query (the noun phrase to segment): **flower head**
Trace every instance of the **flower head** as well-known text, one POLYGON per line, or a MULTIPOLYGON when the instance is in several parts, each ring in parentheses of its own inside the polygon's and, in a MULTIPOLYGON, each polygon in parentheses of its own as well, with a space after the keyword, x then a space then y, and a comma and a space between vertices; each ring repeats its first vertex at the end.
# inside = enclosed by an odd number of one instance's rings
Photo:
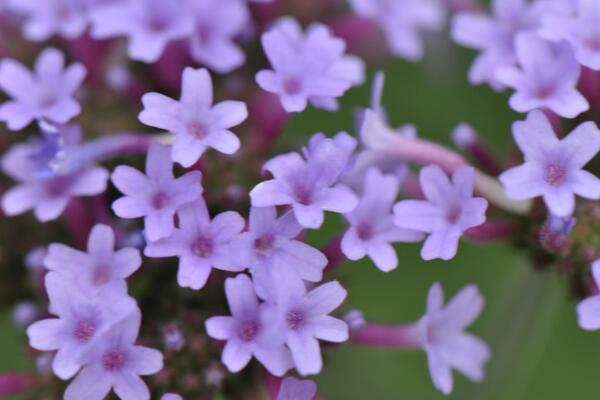
POLYGON ((80 63, 72 64, 65 68, 65 61, 63 53, 53 48, 48 48, 43 51, 36 60, 33 73, 17 61, 10 59, 5 59, 0 62, 0 88, 9 95, 12 99, 0 105, 0 121, 5 121, 11 130, 20 130, 36 119, 40 120, 44 119, 58 123, 65 123, 80 113, 80 105, 73 97, 74 92, 81 85, 86 73, 85 68, 80 63))
POLYGON ((542 196, 547 206, 552 213, 560 217, 570 216, 575 208, 575 194, 585 198, 596 200, 600 198, 600 179, 582 168, 600 151, 600 132, 594 122, 585 122, 561 140, 557 138, 548 120, 540 110, 529 113, 526 120, 516 122, 513 126, 513 136, 518 146, 524 155, 524 163, 506 171, 498 177, 505 187, 507 196, 513 199, 526 199, 542 196))
POLYGON ((174 218, 177 211, 184 205, 199 199, 202 193, 201 179, 202 175, 199 171, 192 171, 176 179, 173 175, 173 165, 170 146, 154 144, 150 147, 146 160, 146 175, 128 166, 120 166, 115 169, 111 178, 116 187, 125 195, 114 202, 112 207, 116 215, 122 218, 135 218, 144 217, 145 227, 144 231, 148 241, 154 241, 169 236, 174 228, 174 218))
MULTIPOLYGON (((578 322, 580 327, 587 330, 595 330, 600 329, 600 294, 596 294, 596 295, 586 298, 577 305, 578 322)), ((596 287, 600 287, 600 259, 593 262, 591 269, 593 281, 596 287)))
POLYGON ((293 377, 287 377, 282 381, 277 400, 313 400, 317 393, 317 386, 312 380, 300 380, 293 377))
POLYGON ((438 258, 449 260, 456 255, 459 240, 464 231, 472 227, 480 225, 485 222, 485 213, 488 203, 484 198, 473 197, 474 171, 471 167, 463 166, 454 171, 451 182, 441 168, 435 165, 431 165, 422 169, 419 176, 419 180, 426 200, 402 200, 394 206, 395 224, 401 228, 416 230, 429 234, 421 251, 421 257, 426 260, 438 258))
POLYGON ((189 167, 197 162, 208 146, 226 154, 233 154, 240 148, 240 140, 228 129, 243 122, 248 116, 246 105, 238 101, 224 101, 213 106, 213 91, 211 77, 206 69, 195 70, 189 67, 184 70, 182 80, 182 93, 180 102, 158 93, 147 93, 142 98, 144 109, 139 116, 140 121, 144 124, 169 131, 176 136, 172 151, 172 159, 185 167, 189 167))
POLYGON ((246 267, 237 266, 231 251, 231 242, 237 237, 244 227, 245 223, 242 217, 237 213, 232 211, 224 212, 216 216, 211 220, 205 203, 202 199, 184 206, 178 211, 179 227, 173 230, 170 236, 148 244, 144 251, 145 255, 151 257, 163 257, 178 256, 180 260, 177 278, 179 285, 197 290, 204 286, 213 268, 229 271, 240 271, 246 267))

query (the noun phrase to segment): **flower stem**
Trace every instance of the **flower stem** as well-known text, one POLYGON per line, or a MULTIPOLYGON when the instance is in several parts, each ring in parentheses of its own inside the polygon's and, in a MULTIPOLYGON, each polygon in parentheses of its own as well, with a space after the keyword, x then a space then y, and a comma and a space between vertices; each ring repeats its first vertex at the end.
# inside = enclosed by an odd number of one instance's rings
POLYGON ((369 322, 352 334, 351 338, 351 342, 356 344, 365 345, 371 347, 376 347, 412 349, 416 349, 421 347, 421 342, 417 324, 403 325, 386 325, 369 322))

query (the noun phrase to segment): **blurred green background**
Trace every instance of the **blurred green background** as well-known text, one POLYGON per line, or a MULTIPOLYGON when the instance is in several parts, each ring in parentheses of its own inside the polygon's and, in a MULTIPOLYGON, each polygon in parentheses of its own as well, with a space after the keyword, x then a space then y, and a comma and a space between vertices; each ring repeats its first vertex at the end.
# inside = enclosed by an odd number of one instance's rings
MULTIPOLYGON (((442 282, 448 299, 465 284, 477 283, 486 299, 486 308, 472 330, 490 344, 493 354, 484 384, 473 384, 455 373, 455 390, 449 398, 464 400, 554 400, 595 398, 600 388, 597 372, 600 361, 600 333, 582 331, 577 326, 574 308, 567 286, 554 272, 534 272, 524 255, 503 244, 475 244, 462 240, 458 257, 448 262, 423 262, 418 255, 419 245, 398 245, 400 267, 391 273, 382 273, 368 261, 346 263, 335 273, 351 293, 346 306, 362 310, 367 319, 390 323, 412 322, 422 314, 428 289, 434 281, 442 282)), ((411 122, 416 125, 420 136, 450 145, 449 132, 460 122, 467 122, 477 129, 486 143, 500 156, 511 147, 510 124, 520 116, 509 111, 506 94, 495 93, 486 87, 472 87, 466 83, 467 66, 473 56, 444 41, 430 43, 427 58, 420 64, 393 61, 380 66, 387 74, 384 102, 393 126, 411 122)), ((432 387, 424 353, 372 349, 347 345, 325 351, 325 369, 317 379, 323 399, 379 399, 432 400, 445 398, 432 387)), ((314 132, 323 131, 330 135, 341 130, 354 131, 352 113, 353 108, 369 104, 370 85, 365 85, 344 97, 342 112, 335 114, 310 110, 292 120, 279 145, 286 147, 298 147, 314 132)), ((10 309, 0 311, 0 372, 31 368, 23 356, 25 338, 23 333, 15 331, 10 321, 10 309)), ((308 237, 315 243, 326 243, 340 225, 336 218, 329 218, 325 229, 308 237)), ((24 268, 18 265, 2 265, 1 268, 24 268)))

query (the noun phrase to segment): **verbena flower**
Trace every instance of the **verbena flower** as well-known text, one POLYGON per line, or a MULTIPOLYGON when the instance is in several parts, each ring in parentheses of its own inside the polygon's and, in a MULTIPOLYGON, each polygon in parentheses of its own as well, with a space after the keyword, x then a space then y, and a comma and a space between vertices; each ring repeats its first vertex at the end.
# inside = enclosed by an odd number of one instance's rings
POLYGON ((399 183, 396 177, 392 175, 385 175, 375 168, 371 168, 365 176, 364 185, 358 206, 351 212, 344 215, 350 225, 343 237, 341 243, 342 252, 351 260, 358 260, 368 255, 380 270, 387 272, 397 267, 398 263, 397 254, 391 243, 400 242, 415 242, 423 239, 423 233, 411 230, 398 228, 394 223, 394 217, 391 210, 399 191, 399 183))
POLYGON ((246 268, 238 266, 231 251, 231 243, 243 229, 245 224, 244 220, 238 213, 231 211, 224 212, 216 216, 211 220, 205 203, 202 199, 182 207, 178 212, 179 227, 175 229, 170 236, 148 244, 144 251, 145 255, 151 257, 168 257, 175 256, 179 257, 179 268, 177 279, 179 285, 197 290, 204 286, 213 268, 229 271, 239 271, 246 268))
POLYGON ((566 118, 573 118, 589 108, 589 103, 577 89, 577 84, 580 74, 580 66, 574 57, 571 47, 565 43, 552 43, 544 40, 534 33, 522 33, 516 37, 515 51, 519 66, 499 69, 496 76, 499 81, 509 87, 514 88, 515 92, 509 100, 510 107, 519 112, 526 112, 541 108, 548 108, 557 114, 566 118))
POLYGON ((484 198, 473 197, 474 169, 467 166, 463 166, 454 171, 451 182, 441 168, 435 165, 421 168, 419 179, 426 200, 402 200, 394 206, 395 224, 401 228, 416 230, 429 234, 421 250, 421 257, 426 260, 438 258, 449 260, 456 255, 459 239, 467 229, 480 225, 485 222, 485 214, 488 204, 484 198))
MULTIPOLYGON (((578 321, 580 328, 588 330, 595 330, 600 329, 600 294, 596 294, 581 301, 577 306, 578 321)), ((600 259, 592 263, 591 271, 594 285, 598 288, 600 288, 600 259)))
POLYGON ((317 386, 312 380, 300 380, 293 377, 287 377, 282 381, 277 398, 277 400, 313 400, 317 393, 317 386))
MULTIPOLYGON (((324 219, 324 210, 342 213, 353 211, 358 202, 356 196, 350 189, 337 183, 343 173, 347 171, 350 161, 350 155, 347 144, 340 145, 340 140, 326 138, 318 141, 306 153, 306 160, 299 153, 289 153, 277 156, 265 163, 263 169, 269 171, 275 179, 263 182, 254 187, 250 193, 251 200, 254 207, 263 207, 279 205, 292 205, 294 214, 302 227, 315 229, 320 227, 324 219)), ((352 148, 357 144, 353 141, 352 148)))
POLYGON ((209 318, 206 322, 206 328, 209 336, 215 339, 226 341, 222 356, 222 361, 231 372, 237 372, 243 369, 254 356, 272 375, 281 376, 293 365, 289 353, 283 344, 284 338, 282 327, 275 321, 272 313, 265 303, 260 303, 256 296, 252 282, 247 275, 241 274, 234 278, 228 278, 225 283, 225 291, 232 316, 219 316, 209 318))
POLYGON ((298 22, 291 18, 283 18, 261 37, 263 48, 273 69, 260 71, 255 78, 262 89, 279 95, 283 108, 289 112, 300 112, 306 108, 308 101, 312 102, 314 106, 331 110, 337 110, 338 106, 336 98, 341 96, 353 86, 360 84, 364 81, 364 63, 356 57, 344 54, 346 47, 343 40, 332 36, 328 28, 321 24, 313 24, 303 33, 298 22))
POLYGON ((73 94, 83 81, 86 71, 82 64, 76 63, 65 67, 64 55, 58 49, 48 48, 43 51, 36 60, 33 73, 17 61, 10 59, 0 60, 0 88, 9 95, 12 99, 0 105, 0 120, 6 122, 10 130, 18 130, 22 129, 35 119, 45 119, 58 123, 65 123, 80 113, 81 108, 78 102, 73 98, 73 94))
POLYGON ((515 122, 513 126, 513 136, 517 145, 524 155, 524 163, 506 171, 498 177, 505 187, 507 196, 513 199, 526 199, 542 196, 548 208, 556 216, 563 217, 571 215, 575 208, 575 195, 594 200, 600 199, 600 179, 582 168, 600 151, 600 132, 593 122, 584 122, 561 140, 557 138, 550 123, 540 110, 529 113, 526 120, 515 122))
POLYGON ((144 124, 169 131, 175 135, 175 142, 172 149, 172 159, 185 167, 189 167, 197 161, 208 147, 213 148, 220 152, 227 154, 234 154, 240 148, 240 140, 228 129, 243 122, 248 116, 246 105, 242 102, 236 101, 224 101, 213 105, 213 90, 211 78, 206 68, 195 70, 189 67, 184 70, 182 80, 182 92, 180 102, 158 93, 147 93, 142 98, 144 109, 139 116, 140 121, 144 124))
POLYGON ((97 342, 103 340, 102 335, 112 329, 117 322, 127 319, 135 308, 135 301, 119 291, 105 291, 102 297, 94 297, 83 291, 76 285, 72 279, 61 272, 52 272, 46 275, 45 283, 50 302, 49 311, 58 317, 39 321, 33 324, 27 329, 27 333, 31 347, 44 351, 52 351, 57 350, 52 366, 53 372, 62 379, 70 379, 86 362, 84 357, 97 342))
POLYGON ((357 14, 373 20, 380 26, 386 37, 388 45, 393 55, 413 61, 421 60, 424 52, 423 40, 420 35, 422 31, 438 31, 443 27, 445 10, 441 1, 435 0, 351 0, 350 3, 357 14))
POLYGON ((201 180, 202 174, 198 171, 191 171, 178 178, 173 175, 173 163, 171 159, 171 146, 153 144, 150 148, 146 160, 146 175, 128 166, 118 166, 113 173, 111 178, 116 187, 125 195, 114 202, 112 207, 116 215, 122 218, 135 218, 144 217, 144 232, 147 239, 153 241, 169 236, 174 228, 174 218, 176 213, 182 206, 200 198, 202 191, 201 180))
POLYGON ((141 265, 142 260, 138 249, 132 248, 123 248, 115 251, 115 236, 111 227, 101 224, 96 224, 88 236, 87 253, 59 243, 51 244, 48 248, 48 253, 44 260, 44 264, 49 270, 64 273, 77 283, 82 291, 92 296, 96 296, 101 291, 113 291, 126 293, 126 279, 136 271, 141 265))
POLYGON ((67 388, 64 396, 64 400, 103 400, 112 389, 121 400, 150 400, 150 392, 146 384, 139 376, 155 374, 163 368, 163 355, 157 350, 143 346, 135 345, 139 332, 141 320, 141 314, 137 308, 125 319, 104 335, 100 341, 85 356, 85 366, 67 388))

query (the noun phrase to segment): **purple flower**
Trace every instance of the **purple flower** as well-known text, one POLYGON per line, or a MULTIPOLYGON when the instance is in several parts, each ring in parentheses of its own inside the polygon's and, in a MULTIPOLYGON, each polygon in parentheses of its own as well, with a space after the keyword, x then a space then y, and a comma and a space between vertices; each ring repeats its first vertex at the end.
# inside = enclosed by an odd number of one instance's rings
POLYGON ((341 243, 342 252, 351 260, 358 260, 368 255, 379 269, 386 272, 396 268, 398 264, 397 253, 390 243, 399 242, 415 242, 423 239, 423 234, 416 231, 398 228, 394 224, 394 217, 391 211, 392 205, 395 201, 399 190, 399 183, 396 177, 392 175, 383 175, 377 168, 372 168, 366 173, 362 196, 357 207, 351 212, 344 215, 350 225, 343 237, 341 243))
POLYGON ((317 391, 317 386, 312 380, 300 380, 293 377, 286 377, 282 382, 277 400, 312 400, 315 398, 317 391))
POLYGON ((430 289, 427 300, 427 312, 418 323, 418 330, 420 331, 421 345, 427 354, 430 373, 435 387, 446 395, 452 391, 453 381, 451 369, 456 369, 470 379, 477 382, 481 381, 485 375, 483 367, 490 357, 490 349, 480 338, 462 331, 477 318, 483 307, 484 300, 476 286, 472 285, 467 286, 460 290, 444 308, 444 291, 439 283, 435 283, 430 289))
POLYGON ((162 0, 124 0, 94 8, 90 14, 92 29, 91 33, 94 38, 103 39, 124 36, 129 37, 128 54, 133 59, 149 63, 157 61, 162 54, 167 44, 175 40, 182 39, 191 35, 194 29, 193 19, 185 5, 183 0, 166 1, 162 0))
POLYGON ((241 123, 246 119, 248 114, 246 106, 243 102, 235 101, 224 101, 213 106, 213 91, 211 77, 206 69, 195 70, 189 67, 184 70, 182 80, 182 93, 180 102, 158 93, 147 93, 142 98, 144 109, 139 116, 139 120, 144 124, 169 131, 176 135, 175 142, 172 149, 172 159, 185 167, 189 167, 199 160, 206 148, 210 147, 225 154, 233 154, 240 148, 240 140, 228 129, 241 123))
POLYGON ((565 43, 553 43, 545 41, 533 33, 522 33, 516 37, 516 56, 520 67, 508 67, 499 69, 496 76, 501 83, 516 90, 509 100, 510 107, 519 112, 526 112, 540 108, 548 108, 557 114, 566 118, 573 118, 589 108, 587 100, 578 92, 576 87, 581 69, 574 57, 570 46, 565 43))
POLYGON ((304 110, 309 100, 317 107, 333 111, 338 109, 337 99, 353 86, 361 84, 364 80, 364 63, 356 57, 345 54, 346 46, 343 40, 332 36, 328 28, 321 24, 312 24, 304 34, 297 21, 291 18, 283 18, 276 23, 274 27, 262 35, 262 44, 273 70, 261 70, 255 78, 262 89, 279 95, 283 108, 289 112, 299 112, 304 110))
POLYGON ((190 2, 190 10, 195 19, 195 32, 190 38, 190 48, 192 56, 196 61, 205 65, 214 71, 221 73, 227 73, 241 66, 245 61, 245 54, 235 42, 235 38, 245 30, 250 22, 250 16, 247 5, 238 0, 204 0, 200 1, 190 2))
POLYGON ((437 258, 448 260, 456 255, 459 239, 465 230, 483 224, 488 203, 484 198, 473 197, 474 171, 473 167, 461 166, 455 171, 451 182, 438 165, 431 165, 420 170, 419 180, 426 200, 402 200, 394 206, 395 224, 401 228, 417 230, 429 234, 421 250, 421 257, 425 260, 431 260, 437 258))
POLYGON ((134 248, 125 248, 114 251, 115 237, 113 230, 108 225, 96 224, 89 235, 87 246, 87 252, 83 252, 59 243, 51 244, 48 249, 48 253, 44 261, 45 266, 52 271, 63 272, 69 275, 79 286, 83 292, 93 296, 97 295, 100 291, 115 290, 126 294, 126 278, 133 274, 141 265, 142 261, 138 250, 134 248))
POLYGON ((274 305, 275 313, 285 328, 284 332, 285 342, 290 350, 297 370, 301 375, 318 374, 322 369, 322 360, 319 339, 331 342, 343 342, 349 339, 348 325, 343 321, 328 315, 343 302, 347 294, 346 290, 336 281, 326 283, 307 292, 304 282, 288 270, 279 269, 274 271, 271 290, 272 296, 270 300, 274 305))
POLYGON ((102 297, 92 297, 87 293, 80 290, 70 277, 61 272, 52 272, 45 276, 46 288, 50 301, 50 312, 58 317, 39 321, 30 326, 27 330, 30 346, 36 349, 44 351, 52 351, 57 350, 53 363, 53 372, 62 379, 70 379, 85 363, 84 356, 97 342, 102 340, 102 335, 111 329, 116 323, 127 318, 136 307, 134 300, 119 291, 104 291, 102 297))
POLYGON ((600 179, 588 172, 582 169, 600 150, 600 132, 594 122, 584 122, 562 140, 557 138, 549 122, 543 113, 539 111, 529 113, 526 120, 516 122, 513 126, 513 138, 524 155, 524 163, 505 171, 499 178, 505 188, 507 196, 513 199, 526 199, 542 196, 549 210, 557 216, 564 217, 572 214, 575 207, 575 194, 585 198, 595 200, 600 199, 600 179))
POLYGON ((140 376, 155 374, 163 368, 163 356, 159 351, 146 347, 135 345, 139 332, 141 320, 141 313, 137 308, 125 319, 108 332, 104 336, 85 357, 86 364, 82 370, 68 387, 64 395, 64 400, 103 400, 113 388, 119 398, 123 400, 150 400, 150 393, 147 386, 140 376))
POLYGON ((164 393, 160 400, 183 400, 183 397, 178 394, 172 393, 164 393))
MULTIPOLYGON (((600 294, 596 294, 583 300, 577 305, 578 323, 581 328, 587 330, 596 330, 600 329, 600 294)), ((600 287, 600 258, 592 264, 591 270, 594 284, 598 287, 600 287)))
MULTIPOLYGON (((318 140, 305 152, 307 159, 302 158, 298 153, 290 153, 278 156, 265 163, 263 169, 268 171, 273 175, 274 179, 258 184, 250 193, 251 200, 254 207, 263 207, 279 205, 292 205, 294 214, 301 226, 315 229, 321 227, 324 217, 323 210, 341 213, 351 212, 356 206, 358 201, 354 193, 344 185, 336 185, 342 174, 347 171, 350 161, 349 142, 344 140, 345 145, 340 145, 341 141, 337 139, 322 138, 318 140)), ((356 147, 356 141, 352 139, 352 148, 356 147)), ((349 135, 339 137, 350 139, 349 135)))
POLYGON ((203 175, 198 171, 189 172, 179 178, 175 179, 172 171, 171 148, 165 145, 153 144, 150 148, 146 160, 146 175, 128 166, 118 166, 112 174, 112 180, 115 185, 125 196, 118 199, 113 203, 112 207, 116 215, 122 218, 135 218, 144 217, 145 227, 144 231, 147 238, 151 242, 171 235, 174 228, 174 215, 184 205, 199 199, 202 193, 201 179, 203 175))
POLYGON ((577 12, 573 15, 566 13, 549 13, 543 17, 540 32, 541 36, 549 40, 557 41, 566 40, 571 46, 574 51, 575 57, 579 63, 595 70, 600 70, 600 32, 597 28, 597 24, 600 17, 600 3, 595 0, 581 0, 574 2, 577 12))
POLYGON ((357 14, 373 20, 380 26, 384 33, 391 51, 395 56, 414 61, 420 60, 424 54, 423 41, 420 36, 420 31, 438 31, 443 27, 445 11, 442 2, 435 0, 351 0, 350 3, 357 14))
POLYGON ((11 130, 18 130, 22 129, 35 119, 46 119, 58 123, 65 123, 80 113, 81 108, 78 102, 73 98, 73 94, 83 81, 86 71, 82 64, 76 63, 65 68, 65 61, 63 53, 53 48, 48 48, 43 51, 36 60, 33 73, 17 61, 10 59, 5 59, 0 62, 0 88, 13 99, 0 105, 0 121, 5 121, 11 130))
POLYGON ((62 213, 72 197, 96 195, 105 191, 109 173, 102 167, 88 167, 63 175, 44 177, 37 176, 37 164, 30 156, 39 153, 41 146, 39 142, 26 143, 14 145, 2 158, 2 168, 5 173, 19 183, 19 185, 7 191, 2 198, 2 209, 6 214, 11 216, 21 214, 33 208, 38 220, 45 222, 58 218, 62 213))
POLYGON ((236 277, 225 279, 225 291, 232 316, 218 316, 209 318, 206 322, 206 328, 209 336, 215 339, 226 341, 222 356, 222 361, 231 372, 238 372, 245 367, 254 355, 272 375, 281 376, 293 365, 289 354, 283 343, 284 336, 281 327, 273 319, 273 315, 269 307, 264 303, 260 303, 256 296, 252 282, 247 275, 241 274, 236 277))
POLYGON ((240 271, 246 267, 238 267, 232 256, 231 249, 231 241, 238 236, 244 227, 245 223, 243 219, 238 213, 231 211, 221 213, 211 220, 205 203, 202 199, 182 207, 178 212, 179 225, 168 238, 164 238, 147 245, 144 251, 145 255, 151 257, 163 257, 178 256, 180 260, 177 279, 180 286, 189 287, 195 290, 201 289, 205 284, 213 268, 229 271, 240 271))
POLYGON ((265 298, 265 289, 271 279, 271 273, 273 269, 288 268, 296 272, 299 277, 306 281, 317 282, 322 279, 322 272, 328 261, 324 254, 318 250, 298 240, 294 240, 302 230, 291 211, 286 212, 283 216, 277 219, 277 212, 275 207, 251 207, 249 215, 249 230, 241 234, 232 244, 232 250, 242 266, 249 268, 258 294, 265 298))

